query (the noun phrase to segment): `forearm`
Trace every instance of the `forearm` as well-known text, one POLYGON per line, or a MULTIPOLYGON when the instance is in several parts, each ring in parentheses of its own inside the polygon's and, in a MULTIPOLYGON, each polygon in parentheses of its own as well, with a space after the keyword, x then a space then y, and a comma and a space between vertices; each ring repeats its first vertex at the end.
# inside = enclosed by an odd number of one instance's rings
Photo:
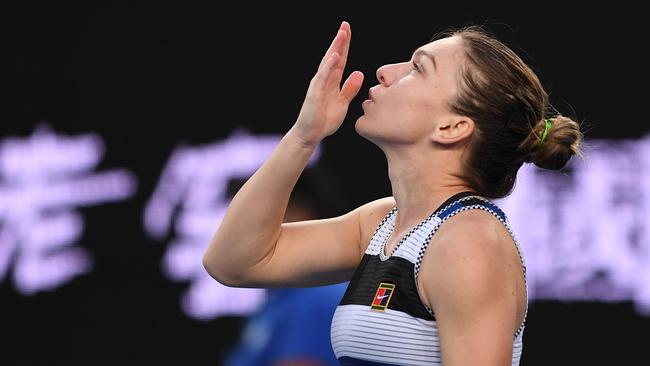
POLYGON ((283 138, 265 162, 234 196, 218 229, 214 235, 204 256, 204 266, 212 276, 221 282, 227 283, 241 279, 251 268, 267 259, 274 249, 281 232, 281 226, 292 190, 314 151, 317 145, 305 143, 290 130, 283 138))

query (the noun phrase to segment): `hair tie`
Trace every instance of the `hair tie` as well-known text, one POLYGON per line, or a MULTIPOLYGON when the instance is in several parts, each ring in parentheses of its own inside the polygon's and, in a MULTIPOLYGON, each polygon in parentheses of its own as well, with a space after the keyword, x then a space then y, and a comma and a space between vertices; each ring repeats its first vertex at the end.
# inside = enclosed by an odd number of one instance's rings
POLYGON ((540 144, 543 144, 548 134, 548 132, 552 125, 552 121, 549 119, 544 119, 545 125, 544 130, 540 139, 540 144))

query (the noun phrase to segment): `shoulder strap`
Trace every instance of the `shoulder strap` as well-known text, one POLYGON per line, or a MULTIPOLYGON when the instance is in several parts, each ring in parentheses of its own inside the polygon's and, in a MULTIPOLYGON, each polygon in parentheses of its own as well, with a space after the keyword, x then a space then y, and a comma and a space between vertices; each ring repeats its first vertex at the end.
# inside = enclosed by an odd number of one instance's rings
MULTIPOLYGON (((437 216, 441 210, 448 208, 449 206, 460 199, 475 195, 475 192, 467 191, 463 191, 450 197, 444 202, 440 206, 402 238, 402 241, 413 242, 415 239, 415 243, 404 243, 400 242, 394 255, 404 257, 413 262, 419 248, 420 244, 422 238, 414 238, 414 236, 422 235, 422 232, 427 233, 432 225, 438 220, 437 216)), ((382 260, 386 259, 383 252, 383 246, 394 230, 397 207, 393 207, 387 214, 379 224, 375 231, 364 254, 375 255, 379 255, 382 260)))
POLYGON ((374 255, 378 255, 382 249, 382 245, 391 233, 394 227, 395 216, 397 209, 396 207, 393 207, 386 215, 379 224, 371 238, 370 242, 364 254, 374 255))

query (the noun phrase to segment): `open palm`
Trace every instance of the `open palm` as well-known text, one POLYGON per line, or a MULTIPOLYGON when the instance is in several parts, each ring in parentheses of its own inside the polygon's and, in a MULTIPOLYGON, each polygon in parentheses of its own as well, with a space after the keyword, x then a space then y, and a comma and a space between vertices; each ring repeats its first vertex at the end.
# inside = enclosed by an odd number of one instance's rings
POLYGON ((351 36, 351 28, 347 22, 343 22, 329 48, 323 58, 316 73, 311 81, 294 129, 301 139, 310 144, 317 144, 324 138, 334 133, 341 125, 347 113, 349 104, 359 91, 363 81, 363 75, 359 70, 351 73, 341 87, 341 82, 347 59, 351 36))

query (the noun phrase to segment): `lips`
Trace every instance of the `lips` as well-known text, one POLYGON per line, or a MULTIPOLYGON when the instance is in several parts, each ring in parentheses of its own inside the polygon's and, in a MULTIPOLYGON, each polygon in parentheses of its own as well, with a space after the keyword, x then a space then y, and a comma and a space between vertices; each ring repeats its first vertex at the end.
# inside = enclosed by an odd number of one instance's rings
POLYGON ((374 89, 370 88, 368 93, 368 97, 370 100, 374 100, 373 97, 373 90, 374 89))

